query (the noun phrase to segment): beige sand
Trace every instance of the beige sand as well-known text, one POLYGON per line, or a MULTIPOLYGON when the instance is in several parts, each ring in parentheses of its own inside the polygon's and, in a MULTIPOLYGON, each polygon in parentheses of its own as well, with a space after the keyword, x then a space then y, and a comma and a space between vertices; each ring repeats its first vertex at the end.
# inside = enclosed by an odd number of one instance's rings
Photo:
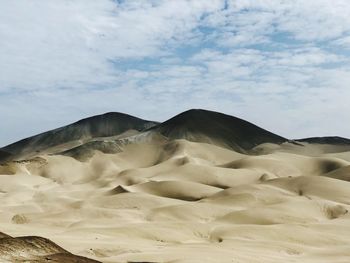
POLYGON ((12 236, 35 235, 47 238, 72 253, 105 262, 282 262, 350 262, 350 153, 338 146, 305 145, 301 146, 286 143, 280 146, 271 144, 259 145, 256 150, 264 155, 249 156, 208 144, 177 140, 163 144, 136 144, 127 146, 122 153, 106 154, 98 152, 89 160, 81 162, 66 156, 43 156, 30 161, 15 162, 0 166, 0 230, 12 236))

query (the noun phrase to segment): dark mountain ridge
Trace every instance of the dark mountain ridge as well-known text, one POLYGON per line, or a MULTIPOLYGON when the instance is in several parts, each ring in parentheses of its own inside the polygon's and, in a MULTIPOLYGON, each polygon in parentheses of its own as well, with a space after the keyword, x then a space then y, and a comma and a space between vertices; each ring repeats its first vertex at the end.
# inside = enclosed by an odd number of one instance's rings
POLYGON ((7 152, 0 150, 0 159, 8 158, 8 157, 12 155, 7 152))
POLYGON ((197 142, 213 142, 238 151, 247 151, 262 143, 267 143, 265 142, 280 144, 289 140, 288 139, 281 137, 242 119, 217 112, 199 109, 193 109, 184 112, 160 124, 149 129, 150 130, 157 131, 169 139, 185 139, 197 142))
POLYGON ((162 123, 145 120, 126 114, 115 112, 111 112, 83 119, 74 123, 27 138, 11 144, 0 149, 0 161, 19 160, 34 157, 41 154, 62 154, 70 156, 90 156, 97 150, 107 153, 121 152, 124 145, 132 143, 151 141, 155 138, 161 137, 167 140, 185 139, 191 141, 208 143, 231 149, 243 153, 250 153, 251 149, 263 143, 281 144, 285 142, 290 142, 296 144, 304 142, 321 144, 350 145, 350 139, 338 137, 315 137, 291 141, 239 118, 217 112, 199 109, 192 109, 177 115, 162 123))
POLYGON ((100 115, 98 115, 83 119, 71 124, 27 138, 1 148, 0 150, 13 155, 19 155, 28 152, 39 152, 48 148, 69 142, 79 140, 87 140, 93 138, 115 136, 129 130, 133 130, 142 131, 157 124, 157 122, 144 120, 130 115, 116 112, 110 112, 100 115))
POLYGON ((336 136, 327 136, 323 137, 313 137, 301 139, 294 140, 298 142, 305 142, 315 144, 323 144, 342 145, 350 145, 350 139, 345 138, 336 136))

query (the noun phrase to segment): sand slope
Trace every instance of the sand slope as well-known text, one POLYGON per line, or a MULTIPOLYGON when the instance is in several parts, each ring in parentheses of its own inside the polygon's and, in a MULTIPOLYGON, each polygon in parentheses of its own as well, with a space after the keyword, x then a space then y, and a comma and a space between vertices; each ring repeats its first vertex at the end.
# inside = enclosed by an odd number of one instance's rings
MULTIPOLYGON (((0 168, 0 221, 3 231, 13 236, 36 235, 44 236, 72 253, 104 262, 348 262, 350 258, 349 246, 350 240, 350 204, 349 159, 326 155, 312 156, 276 150, 266 155, 248 156, 218 146, 181 140, 157 144, 135 144, 124 147, 123 152, 112 154, 95 153, 93 157, 83 162, 66 156, 44 156, 32 160, 8 163, 0 168)), ((350 153, 341 153, 349 157, 350 153)))

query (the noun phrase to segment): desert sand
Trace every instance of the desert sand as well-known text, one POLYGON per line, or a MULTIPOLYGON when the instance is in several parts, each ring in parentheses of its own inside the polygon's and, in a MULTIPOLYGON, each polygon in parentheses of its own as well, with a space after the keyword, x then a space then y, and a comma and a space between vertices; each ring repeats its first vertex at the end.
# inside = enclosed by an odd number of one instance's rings
MULTIPOLYGON (((0 262, 14 262, 26 259, 30 262, 56 262, 42 256, 58 253, 70 253, 102 262, 281 262, 350 262, 350 145, 345 142, 322 141, 318 140, 293 142, 250 126, 240 135, 216 122, 209 130, 201 132, 194 128, 206 129, 198 124, 192 127, 181 120, 165 127, 156 123, 139 129, 131 127, 93 137, 85 134, 83 139, 78 136, 45 146, 48 142, 32 139, 1 150, 20 157, 7 159, 0 165, 0 231, 13 237, 30 236, 40 236, 57 244, 60 248, 24 254, 22 247, 11 253, 4 253, 5 234, 0 235, 0 262)), ((67 257, 58 262, 80 262, 67 257)), ((196 121, 199 116, 189 116, 196 121)), ((236 121, 235 129, 241 129, 236 121)), ((210 118, 204 122, 210 124, 210 118)))

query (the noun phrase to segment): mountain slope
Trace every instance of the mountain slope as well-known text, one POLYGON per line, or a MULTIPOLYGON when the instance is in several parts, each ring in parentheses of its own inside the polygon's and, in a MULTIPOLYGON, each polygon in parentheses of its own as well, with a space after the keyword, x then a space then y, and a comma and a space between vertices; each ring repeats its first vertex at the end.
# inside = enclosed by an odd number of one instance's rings
POLYGON ((88 141, 90 139, 98 137, 106 137, 119 135, 129 130, 141 131, 153 126, 156 125, 156 122, 144 120, 130 115, 114 112, 103 114, 87 118, 66 126, 39 134, 19 141, 2 148, 1 151, 7 152, 17 157, 31 153, 44 151, 51 147, 53 147, 75 141, 80 141, 72 147, 74 147, 88 141))
POLYGON ((7 152, 0 150, 0 160, 4 160, 10 157, 12 155, 7 152))
POLYGON ((294 140, 300 142, 305 142, 315 144, 323 144, 342 145, 350 145, 350 139, 345 138, 336 136, 328 136, 324 137, 313 137, 301 139, 294 140))
POLYGON ((182 113, 170 119, 165 122, 151 128, 150 130, 156 131, 170 139, 185 139, 196 142, 204 142, 216 144, 233 149, 237 151, 247 151, 260 144, 266 142, 279 144, 288 141, 287 139, 272 133, 244 120, 224 114, 216 112, 198 109, 193 109, 182 113))

